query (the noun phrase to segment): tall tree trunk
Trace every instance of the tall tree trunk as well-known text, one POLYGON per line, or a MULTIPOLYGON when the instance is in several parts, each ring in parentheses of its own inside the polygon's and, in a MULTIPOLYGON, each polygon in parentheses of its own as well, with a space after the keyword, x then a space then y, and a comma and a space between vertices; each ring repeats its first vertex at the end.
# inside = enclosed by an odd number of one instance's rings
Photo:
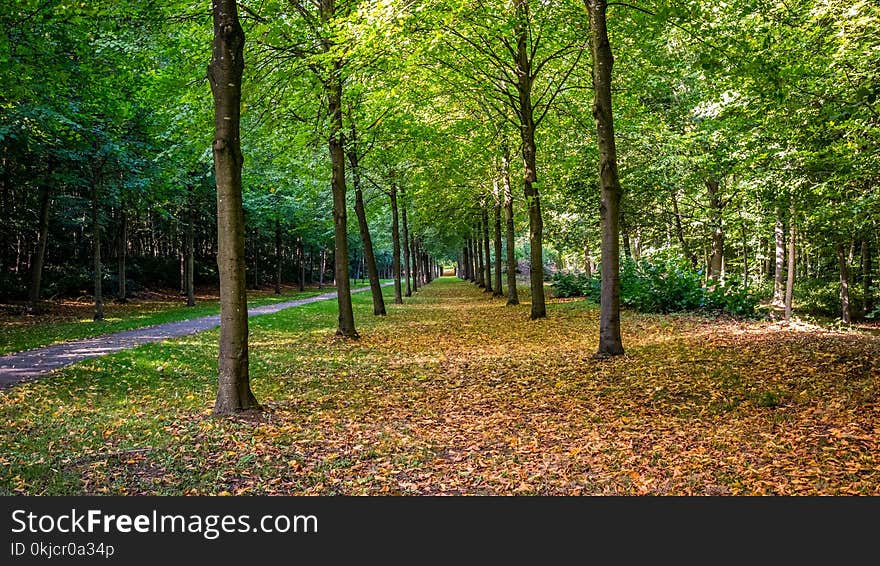
POLYGON ((186 284, 185 280, 186 274, 186 256, 184 250, 181 249, 174 252, 178 253, 179 282, 179 295, 185 295, 186 291, 186 284))
POLYGON ((481 223, 483 232, 482 234, 485 259, 484 263, 485 273, 484 277, 485 285, 484 293, 485 292, 494 294, 492 283, 493 278, 492 273, 492 266, 491 249, 489 231, 489 220, 487 207, 482 205, 482 218, 481 223))
MULTIPOLYGON (((7 156, 9 144, 3 144, 3 154, 0 158, 0 194, 2 194, 2 209, 7 216, 13 212, 13 203, 10 176, 11 178, 9 163, 7 156)), ((0 269, 6 270, 10 268, 11 262, 10 255, 12 231, 10 227, 5 224, 2 227, 2 241, 0 241, 0 269)))
POLYGON ((777 307, 784 307, 784 285, 783 281, 785 265, 785 237, 781 209, 777 208, 777 215, 774 228, 775 246, 775 263, 773 304, 777 307))
POLYGON ((39 185, 39 201, 40 205, 38 231, 38 241, 31 262, 31 281, 29 290, 28 313, 35 314, 39 312, 39 304, 41 292, 41 282, 48 236, 50 195, 50 185, 51 165, 46 180, 39 185))
POLYGON ((509 148, 505 142, 503 148, 501 176, 502 180, 503 202, 505 221, 506 259, 507 269, 507 305, 519 305, 516 275, 517 268, 515 236, 515 227, 513 207, 513 196, 510 177, 509 166, 510 161, 509 148))
POLYGON ((494 263, 495 272, 494 289, 494 296, 499 297, 503 297, 502 278, 502 256, 503 252, 502 237, 502 211, 501 196, 499 192, 496 178, 496 184, 494 194, 494 250, 495 254, 494 263))
POLYGON ((584 256, 585 274, 587 279, 592 278, 592 260, 590 252, 589 247, 586 243, 584 246, 584 256))
POLYGON ((186 248, 187 262, 186 283, 187 307, 195 307, 194 277, 195 269, 194 265, 195 251, 195 233, 196 213, 195 192, 194 187, 190 186, 188 193, 188 207, 186 235, 186 248))
POLYGON ((390 194, 392 217, 392 242, 393 246, 392 263, 394 286, 394 304, 403 304, 402 296, 401 265, 401 237, 399 229, 399 219, 397 193, 396 185, 392 183, 390 194))
POLYGON ((849 270, 847 254, 843 244, 839 243, 836 247, 836 252, 838 258, 840 281, 841 317, 842 322, 848 324, 851 322, 852 318, 850 303, 849 288, 849 270))
POLYGON ((348 151, 349 162, 351 166, 352 176, 355 193, 355 208, 363 250, 364 257, 371 290, 374 316, 386 316, 386 310, 372 243, 369 227, 367 220, 363 195, 361 185, 356 133, 354 126, 351 126, 351 134, 350 147, 348 151))
POLYGON ((248 324, 245 269, 244 234, 244 214, 242 204, 241 168, 243 160, 240 147, 240 120, 241 80, 244 66, 243 51, 245 38, 238 17, 236 0, 213 0, 213 14, 214 34, 212 57, 208 70, 215 110, 213 153, 217 191, 218 263, 221 304, 220 349, 218 364, 218 388, 214 414, 228 414, 247 409, 258 409, 259 405, 250 388, 248 358, 248 324))
POLYGON ((534 185, 537 181, 536 164, 535 124, 531 97, 533 84, 532 63, 528 42, 529 36, 529 7, 528 0, 515 0, 516 17, 514 26, 517 42, 516 60, 518 84, 520 128, 524 169, 524 191, 527 203, 529 222, 531 311, 529 316, 532 320, 546 317, 546 310, 544 288, 542 240, 543 236, 543 224, 539 192, 538 188, 534 185))
POLYGON ((410 257, 411 253, 407 215, 407 206, 404 189, 401 186, 401 204, 402 234, 403 256, 403 273, 405 280, 405 296, 409 298, 412 294, 412 290, 410 282, 411 266, 411 262, 410 257))
POLYGON ((424 268, 423 272, 425 280, 423 284, 424 285, 430 284, 434 277, 432 267, 432 261, 430 256, 427 251, 423 248, 422 256, 424 268))
POLYGON ((613 57, 607 33, 606 18, 606 0, 585 0, 590 17, 594 96, 593 114, 597 129, 597 139, 600 158, 599 170, 601 190, 600 211, 602 230, 601 267, 600 335, 597 355, 601 357, 620 355, 624 353, 621 337, 620 318, 619 229, 621 190, 619 182, 616 158, 616 147, 613 124, 611 88, 613 57))
POLYGON ((784 320, 789 321, 792 313, 793 292, 796 270, 796 239, 795 216, 795 209, 792 201, 789 223, 788 267, 785 295, 784 314, 784 320))
MULTIPOLYGON (((342 131, 343 124, 342 113, 343 80, 342 75, 342 62, 336 57, 332 62, 331 76, 327 80, 326 87, 328 99, 328 112, 330 123, 330 130, 328 138, 332 169, 332 180, 334 231, 335 250, 334 255, 334 274, 336 282, 338 302, 338 322, 337 335, 349 338, 357 338, 350 290, 349 269, 349 258, 347 238, 346 182, 345 177, 345 158, 342 131)), ((321 19, 324 24, 329 24, 335 14, 335 0, 320 0, 320 9, 321 19)), ((330 53, 329 45, 326 52, 330 53)))
POLYGON ((320 252, 319 267, 319 275, 318 273, 319 281, 319 289, 323 289, 324 284, 324 280, 326 269, 326 251, 323 247, 320 252))
POLYGON ((745 221, 741 219, 742 245, 743 276, 743 284, 744 288, 748 289, 750 282, 748 257, 749 259, 749 251, 745 221))
POLYGON ((477 243, 476 239, 472 238, 470 240, 471 251, 470 255, 472 264, 471 267, 471 271, 472 277, 471 281, 475 284, 479 284, 480 271, 479 268, 479 256, 477 243))
POLYGON ((297 252, 299 261, 299 291, 303 292, 305 287, 306 267, 305 255, 303 238, 299 237, 297 242, 298 248, 297 252))
POLYGON ((712 243, 708 274, 709 279, 719 282, 723 280, 722 268, 724 248, 724 235, 722 223, 723 205, 721 198, 718 180, 707 180, 705 184, 707 188, 710 201, 710 214, 712 226, 712 243))
POLYGON ((410 271, 412 279, 412 292, 417 292, 418 290, 419 268, 418 253, 415 236, 411 233, 410 238, 410 257, 412 262, 410 271))
POLYGON ((476 280, 477 286, 484 289, 486 285, 485 276, 485 269, 484 260, 485 256, 483 250, 483 243, 481 222, 477 221, 475 232, 476 236, 475 240, 477 269, 476 280))
POLYGON ((127 275, 126 264, 128 232, 128 224, 127 215, 123 205, 122 205, 119 218, 120 224, 117 245, 117 301, 124 304, 127 300, 127 290, 126 285, 127 275))
POLYGON ((632 260, 633 256, 631 248, 631 243, 630 232, 626 215, 622 209, 620 212, 620 232, 621 234, 624 252, 624 257, 628 260, 632 260))
POLYGON ((104 311, 102 282, 103 276, 102 272, 101 251, 101 230, 98 207, 99 203, 98 195, 101 182, 100 176, 96 176, 92 190, 91 215, 93 242, 93 265, 94 287, 94 309, 93 320, 99 321, 104 319, 104 311))
POLYGON ((867 235, 862 241, 861 253, 862 259, 862 271, 863 301, 863 308, 865 316, 871 315, 874 308, 874 304, 872 287, 873 285, 872 272, 873 270, 872 251, 870 235, 867 235))
POLYGON ((275 261, 276 273, 274 291, 276 295, 281 295, 282 275, 282 255, 283 257, 282 235, 280 221, 276 210, 275 221, 275 261))

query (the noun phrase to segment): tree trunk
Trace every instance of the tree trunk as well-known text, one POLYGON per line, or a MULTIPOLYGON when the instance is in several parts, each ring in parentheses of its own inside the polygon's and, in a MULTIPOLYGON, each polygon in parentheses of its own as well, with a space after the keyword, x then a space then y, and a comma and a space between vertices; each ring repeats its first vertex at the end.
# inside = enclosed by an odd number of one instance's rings
POLYGON ((872 292, 873 281, 872 278, 873 265, 872 258, 872 249, 870 240, 870 236, 866 236, 862 241, 861 253, 862 259, 862 273, 863 299, 863 305, 864 315, 867 316, 871 314, 874 308, 874 302, 872 292))
POLYGON ((503 204, 505 221, 506 258, 507 268, 507 305, 519 305, 516 275, 517 265, 516 258, 515 227, 513 205, 513 194, 510 179, 509 166, 510 160, 508 147, 505 142, 503 149, 501 174, 502 178, 503 204))
POLYGON ((127 290, 126 286, 127 274, 126 265, 128 230, 128 225, 127 216, 123 207, 120 211, 120 222, 117 246, 117 301, 121 303, 126 303, 127 299, 127 290))
POLYGON ((745 221, 741 219, 742 245, 743 276, 743 286, 747 289, 750 283, 749 271, 748 254, 749 251, 745 221))
POLYGON ((323 289, 324 283, 324 278, 326 270, 326 251, 323 247, 320 252, 319 265, 319 275, 318 273, 319 281, 319 289, 323 289))
POLYGON ((775 263, 773 305, 777 307, 784 307, 784 287, 783 280, 785 264, 785 237, 781 210, 777 208, 777 215, 774 228, 775 244, 775 263))
MULTIPOLYGON (((179 295, 185 295, 186 291, 186 284, 185 280, 186 274, 186 256, 183 249, 180 249, 178 254, 179 272, 178 282, 179 282, 179 295)), ((179 250, 175 250, 176 253, 179 250)))
POLYGON ((275 225, 275 262, 276 272, 274 292, 277 296, 281 294, 282 276, 282 236, 279 217, 276 210, 275 225))
POLYGON ((426 250, 423 248, 422 252, 423 264, 423 273, 424 281, 423 285, 429 284, 433 279, 432 262, 430 257, 426 250))
MULTIPOLYGON (((9 144, 4 144, 2 158, 0 158, 0 193, 2 193, 2 209, 7 216, 13 212, 13 208, 9 161, 7 156, 9 144)), ((0 241, 0 269, 8 270, 11 263, 10 255, 12 231, 8 225, 4 224, 2 234, 2 241, 0 241)))
POLYGON ((481 222, 482 228, 483 248, 485 257, 484 264, 485 272, 484 279, 485 285, 484 292, 491 293, 494 295, 492 284, 493 277, 492 272, 492 267, 491 248, 489 232, 489 221, 487 208, 485 205, 481 207, 482 209, 482 218, 481 222))
POLYGON ((624 252, 624 257, 628 260, 632 260, 633 256, 631 249, 631 241, 629 228, 626 216, 622 209, 620 212, 620 232, 621 234, 624 252))
POLYGON ((397 187, 392 183, 390 194, 392 217, 392 242, 393 246, 392 263, 394 286, 394 304, 403 304, 402 296, 401 265, 401 247, 399 225, 399 219, 397 195, 397 187))
POLYGON ((47 179, 39 186, 39 200, 40 204, 38 234, 38 241, 31 262, 31 282, 29 290, 28 313, 35 314, 39 312, 39 304, 41 292, 41 282, 48 236, 49 218, 50 188, 51 163, 47 179))
MULTIPOLYGON (((358 334, 355 327, 349 277, 349 257, 347 239, 347 220, 346 197, 345 162, 344 146, 342 136, 342 103, 343 89, 342 62, 335 58, 332 62, 332 73, 325 84, 328 98, 328 112, 330 123, 328 142, 332 167, 332 180, 334 231, 335 250, 334 255, 334 274, 336 282, 338 302, 338 323, 336 335, 349 338, 357 338, 358 334)), ((335 14, 334 0, 320 0, 320 11, 322 23, 328 24, 335 14)), ((326 46, 328 54, 331 46, 326 46)))
POLYGON ((536 164, 535 125, 531 98, 533 79, 530 52, 528 44, 529 34, 529 7, 528 0, 515 0, 516 18, 514 26, 517 42, 516 60, 518 84, 520 128, 524 169, 524 192, 527 204, 529 221, 531 307, 530 319, 546 318, 546 311, 543 276, 543 254, 542 249, 543 227, 539 191, 535 185, 537 181, 536 164))
POLYGON ((214 33, 212 57, 208 70, 215 110, 213 153, 217 189, 218 263, 221 305, 220 348, 218 364, 218 388, 214 414, 228 414, 247 409, 258 409, 259 405, 250 388, 248 358, 248 330, 244 242, 244 216, 242 204, 240 130, 241 81, 244 65, 243 54, 244 34, 238 19, 236 0, 213 0, 213 15, 214 33))
POLYGON ((101 182, 100 177, 96 177, 92 191, 91 215, 93 242, 93 265, 94 287, 94 310, 93 321, 99 321, 104 319, 104 310, 102 288, 101 240, 101 229, 99 217, 98 201, 99 186, 101 182))
POLYGON ((621 337, 620 319, 619 228, 621 190, 619 182, 616 158, 616 148, 613 125, 611 89, 613 58, 606 27, 606 12, 607 4, 605 0, 585 0, 590 17, 594 96, 593 114, 597 129, 597 139, 600 158, 599 171, 601 190, 600 211, 602 230, 601 271, 600 332, 597 356, 602 357, 624 354, 621 337))
POLYGON ((350 145, 348 155, 352 173, 353 184, 355 192, 355 208, 363 250, 364 257, 372 295, 374 315, 379 316, 387 315, 379 276, 374 254, 373 246, 366 215, 364 200, 360 181, 359 158, 357 153, 356 138, 356 131, 352 125, 350 145))
POLYGON ((486 284, 485 279, 485 269, 484 260, 485 256, 483 250, 483 239, 481 233, 482 231, 480 222, 478 222, 475 231, 476 237, 475 241, 476 253, 476 265, 477 269, 476 276, 476 282, 478 287, 485 288, 486 284))
POLYGON ((306 267, 304 245, 303 238, 299 236, 298 241, 298 248, 297 252, 299 261, 299 291, 303 292, 305 287, 306 267))
POLYGON ((470 238, 471 254, 471 260, 472 264, 471 268, 472 278, 472 282, 477 285, 479 284, 480 271, 479 266, 479 252, 477 242, 474 238, 470 238))
POLYGON ((788 269, 785 294, 784 313, 784 320, 789 321, 792 313, 793 292, 796 270, 796 243, 795 210, 794 205, 792 202, 789 223, 788 269))
POLYGON ((410 254, 411 254, 407 216, 407 210, 405 192, 401 187, 401 204, 402 230, 403 262, 403 273, 405 280, 405 296, 409 298, 412 294, 412 290, 410 282, 411 267, 410 254))
POLYGON ((186 233, 186 254, 187 258, 186 275, 186 285, 187 307, 194 307, 196 303, 194 289, 194 281, 195 233, 196 209, 194 187, 190 187, 189 192, 188 213, 186 233))
POLYGON ((410 236, 410 257, 412 262, 410 271, 412 279, 412 292, 417 292, 419 284, 418 282, 419 278, 419 264, 418 257, 419 255, 416 243, 415 237, 412 233, 410 236))
POLYGON ((724 248, 724 236, 722 223, 723 205, 720 194, 719 183, 714 180, 707 180, 705 183, 708 191, 710 202, 710 212, 712 227, 712 243, 710 259, 708 270, 708 278, 717 282, 723 282, 722 268, 724 248))
POLYGON ((841 317, 843 323, 849 324, 852 320, 850 304, 849 287, 849 270, 847 254, 843 244, 839 243, 836 247, 839 267, 840 281, 841 317))
POLYGON ((587 279, 592 278, 592 260, 590 251, 588 245, 585 244, 584 249, 584 254, 585 274, 587 279))
POLYGON ((501 196, 499 193, 496 179, 496 185, 494 193, 495 202, 494 211, 494 243, 495 261, 494 265, 495 269, 494 292, 494 296, 499 297, 503 297, 502 278, 502 256, 503 252, 502 237, 502 211, 501 196))

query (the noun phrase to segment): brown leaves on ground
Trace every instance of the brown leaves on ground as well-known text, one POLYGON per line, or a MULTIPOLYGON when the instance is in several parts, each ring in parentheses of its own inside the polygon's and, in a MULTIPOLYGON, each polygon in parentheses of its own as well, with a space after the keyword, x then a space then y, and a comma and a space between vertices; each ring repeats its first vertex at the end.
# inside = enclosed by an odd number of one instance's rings
POLYGON ((377 494, 880 494, 880 338, 764 323, 710 320, 691 316, 650 316, 625 313, 623 323, 626 356, 600 362, 591 358, 597 346, 597 310, 575 301, 552 301, 548 320, 527 321, 527 305, 511 308, 464 283, 441 280, 421 290, 411 304, 393 309, 386 321, 370 322, 358 343, 338 343, 325 334, 256 330, 251 353, 263 363, 253 383, 266 412, 263 420, 213 419, 202 413, 168 424, 165 433, 176 440, 166 450, 145 452, 80 468, 86 491, 134 493, 178 491, 182 493, 377 494))

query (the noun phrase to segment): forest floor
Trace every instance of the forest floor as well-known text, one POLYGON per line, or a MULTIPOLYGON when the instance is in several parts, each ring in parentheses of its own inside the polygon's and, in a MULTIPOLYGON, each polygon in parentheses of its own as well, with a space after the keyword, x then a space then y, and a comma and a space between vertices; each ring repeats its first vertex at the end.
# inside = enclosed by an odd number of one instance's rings
POLYGON ((86 361, 34 382, 21 384, 0 392, 0 413, 5 433, 0 438, 0 494, 710 494, 880 494, 880 337, 811 326, 675 315, 622 314, 626 356, 600 362, 591 357, 597 345, 598 310, 581 300, 549 300, 547 320, 528 321, 528 304, 510 308, 467 283, 448 278, 435 281, 401 306, 389 304, 388 317, 372 317, 369 293, 354 295, 360 341, 335 339, 336 302, 316 303, 251 320, 251 369, 253 388, 265 411, 236 418, 210 417, 216 386, 217 330, 86 361))
MULTIPOLYGON (((16 303, 0 303, 0 355, 76 339, 88 338, 136 328, 206 316, 219 313, 219 289, 207 287, 198 289, 195 307, 187 307, 183 296, 175 290, 153 290, 139 293, 124 304, 109 298, 104 306, 105 318, 101 321, 93 321, 94 303, 89 297, 45 301, 41 304, 43 311, 36 315, 24 314, 25 305, 16 303)), ((261 306, 316 295, 334 289, 327 286, 319 290, 317 286, 309 286, 301 293, 296 286, 284 285, 281 295, 275 295, 272 287, 248 291, 249 306, 261 306)))

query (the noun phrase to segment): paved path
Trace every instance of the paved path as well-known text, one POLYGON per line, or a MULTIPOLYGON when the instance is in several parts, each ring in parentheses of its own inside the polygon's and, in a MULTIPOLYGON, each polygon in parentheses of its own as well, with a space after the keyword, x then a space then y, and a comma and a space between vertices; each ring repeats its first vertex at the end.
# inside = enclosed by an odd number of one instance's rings
MULTIPOLYGON (((139 328, 91 338, 65 342, 7 355, 0 357, 0 390, 23 380, 37 377, 54 370, 86 359, 133 348, 143 344, 189 335, 217 327, 220 323, 220 314, 139 328)), ((263 306, 249 309, 249 317, 259 315, 275 313, 282 310, 307 304, 337 298, 336 290, 332 292, 306 298, 263 306)), ((369 287, 355 288, 352 293, 368 291, 369 287)))

